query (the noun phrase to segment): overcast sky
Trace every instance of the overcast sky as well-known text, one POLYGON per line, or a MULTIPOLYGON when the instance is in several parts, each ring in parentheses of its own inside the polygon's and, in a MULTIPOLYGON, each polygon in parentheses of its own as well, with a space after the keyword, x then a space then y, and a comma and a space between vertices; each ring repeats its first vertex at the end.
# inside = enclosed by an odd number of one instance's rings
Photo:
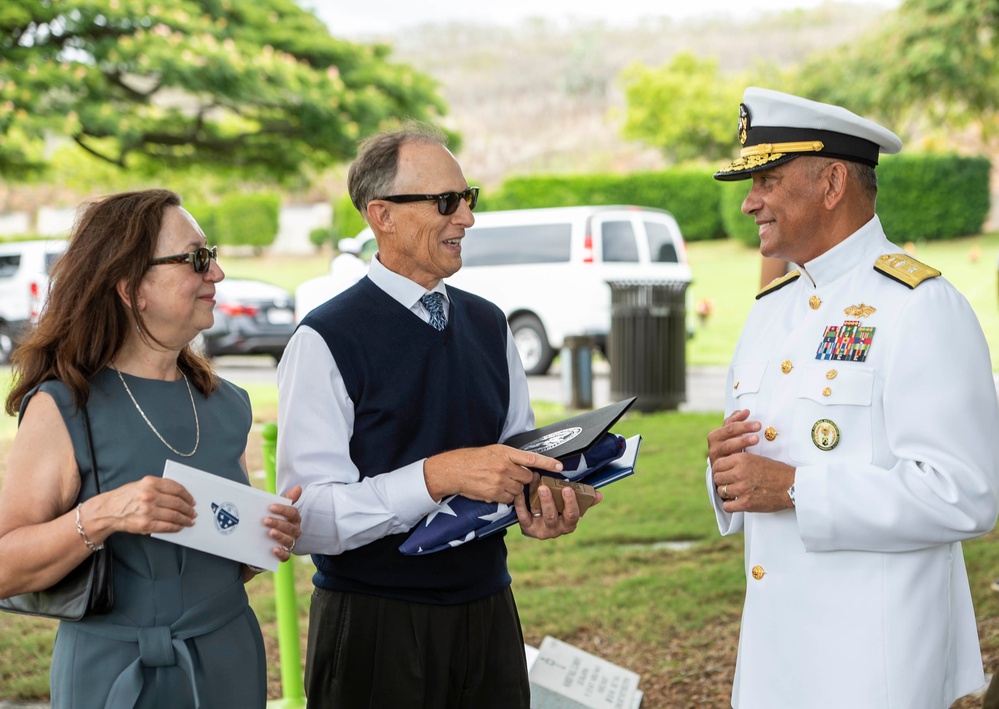
MULTIPOLYGON (((359 3, 355 0, 302 0, 302 5, 312 5, 320 17, 325 20, 334 36, 352 37, 394 33, 398 30, 430 22, 441 23, 460 22, 466 19, 477 24, 512 24, 529 17, 542 17, 552 20, 587 20, 602 19, 610 23, 632 23, 648 16, 666 16, 676 19, 707 15, 722 15, 742 18, 783 9, 818 7, 826 0, 479 0, 475 2, 415 2, 411 0, 385 0, 359 3)), ((893 7, 900 5, 900 0, 863 0, 863 4, 893 7)))

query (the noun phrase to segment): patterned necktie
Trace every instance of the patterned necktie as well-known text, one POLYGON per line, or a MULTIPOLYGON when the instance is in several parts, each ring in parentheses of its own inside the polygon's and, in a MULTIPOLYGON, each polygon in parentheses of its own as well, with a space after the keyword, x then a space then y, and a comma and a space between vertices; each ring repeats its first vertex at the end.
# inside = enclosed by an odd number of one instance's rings
POLYGON ((443 331, 446 324, 446 320, 442 303, 443 295, 438 292, 432 292, 423 295, 420 299, 422 303, 429 313, 430 317, 429 324, 439 331, 443 331))

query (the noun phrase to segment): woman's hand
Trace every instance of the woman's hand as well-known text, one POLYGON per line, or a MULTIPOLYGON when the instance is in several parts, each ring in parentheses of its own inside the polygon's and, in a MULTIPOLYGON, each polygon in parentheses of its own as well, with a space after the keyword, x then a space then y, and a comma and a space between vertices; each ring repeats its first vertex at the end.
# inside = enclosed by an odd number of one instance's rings
POLYGON ((183 486, 175 481, 155 476, 145 476, 139 480, 93 497, 84 502, 81 511, 81 521, 89 539, 98 545, 113 533, 120 532, 142 535, 177 532, 184 528, 193 526, 196 515, 193 498, 183 486))
MULTIPOLYGON (((301 516, 299 510, 292 505, 278 504, 272 504, 269 509, 274 516, 264 517, 264 524, 271 529, 267 534, 279 544, 272 549, 274 554, 280 561, 286 561, 290 558, 298 539, 301 535, 301 516)), ((296 486, 282 495, 294 502, 298 501, 302 493, 302 486, 296 486)))

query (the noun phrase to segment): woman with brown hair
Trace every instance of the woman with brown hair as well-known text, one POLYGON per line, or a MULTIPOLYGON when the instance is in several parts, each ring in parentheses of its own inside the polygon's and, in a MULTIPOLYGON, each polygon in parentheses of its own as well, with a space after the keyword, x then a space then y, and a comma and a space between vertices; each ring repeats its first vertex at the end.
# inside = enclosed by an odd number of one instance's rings
MULTIPOLYGON (((243 585, 257 571, 237 562, 148 536, 154 533, 175 532, 194 524, 194 499, 179 483, 162 477, 165 460, 173 460, 248 485, 244 453, 252 416, 247 392, 216 376, 209 362, 190 348, 190 342, 213 322, 215 284, 225 277, 201 229, 172 191, 152 190, 112 195, 84 207, 66 251, 53 268, 51 293, 38 325, 13 356, 15 382, 6 402, 7 413, 21 415, 0 494, 0 597, 49 588, 108 540, 113 544, 115 601, 111 613, 59 624, 49 681, 53 707, 172 707, 266 706, 265 657, 261 633, 243 585), (101 494, 81 496, 81 471, 91 469, 84 416, 89 414, 101 494)), ((287 560, 300 532, 300 516, 292 505, 272 505, 265 520, 277 559, 287 560)), ((285 495, 296 502, 301 491, 296 487, 285 495)))

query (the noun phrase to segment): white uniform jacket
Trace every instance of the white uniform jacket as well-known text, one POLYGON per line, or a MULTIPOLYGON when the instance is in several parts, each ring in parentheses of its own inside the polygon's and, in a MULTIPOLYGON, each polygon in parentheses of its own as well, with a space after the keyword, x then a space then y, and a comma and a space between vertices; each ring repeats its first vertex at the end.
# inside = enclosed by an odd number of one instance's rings
POLYGON ((974 613, 960 541, 987 533, 996 524, 999 481, 999 410, 988 349, 978 321, 966 299, 942 277, 930 278, 911 288, 875 270, 875 262, 898 265, 897 274, 915 265, 903 258, 881 259, 885 254, 907 255, 887 240, 876 216, 849 239, 800 268, 801 276, 761 297, 751 310, 728 372, 726 412, 744 408, 762 425, 760 443, 746 450, 795 466, 796 508, 776 513, 725 513, 708 469, 707 484, 722 535, 744 531, 747 585, 732 703, 738 709, 946 709, 957 698, 984 685, 984 677, 974 613))

